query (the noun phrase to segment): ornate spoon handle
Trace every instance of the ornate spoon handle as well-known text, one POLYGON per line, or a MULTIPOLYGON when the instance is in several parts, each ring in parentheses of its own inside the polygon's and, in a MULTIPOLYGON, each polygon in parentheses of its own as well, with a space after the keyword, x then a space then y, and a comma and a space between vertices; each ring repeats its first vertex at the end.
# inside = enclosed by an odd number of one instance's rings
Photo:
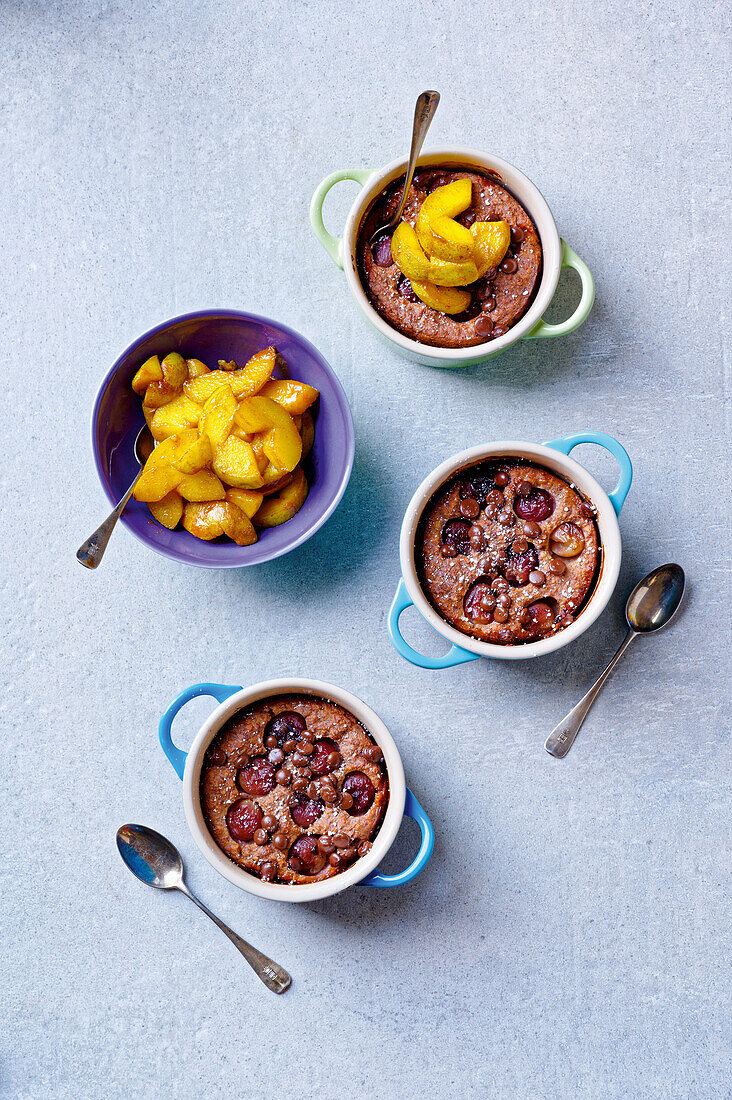
POLYGON ((78 561, 88 569, 94 569, 100 564, 110 538, 119 518, 130 499, 135 486, 142 472, 142 467, 127 491, 107 518, 97 529, 78 549, 76 555, 78 561))
POLYGON ((638 636, 634 630, 630 629, 619 648, 606 668, 594 684, 580 701, 555 728, 545 742, 545 750, 555 757, 561 759, 565 757, 571 748, 588 712, 608 677, 633 639, 638 636))
POLYGON ((281 994, 290 986, 292 980, 287 971, 239 936, 206 907, 189 889, 182 881, 177 888, 189 898, 218 926, 237 948, 263 983, 274 993, 281 994))

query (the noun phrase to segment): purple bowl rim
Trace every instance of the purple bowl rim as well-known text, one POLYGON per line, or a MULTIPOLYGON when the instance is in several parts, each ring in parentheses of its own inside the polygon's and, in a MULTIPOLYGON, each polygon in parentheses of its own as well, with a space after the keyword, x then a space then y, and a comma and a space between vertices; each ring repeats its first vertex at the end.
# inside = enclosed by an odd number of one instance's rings
POLYGON ((100 385, 94 401, 91 419, 91 445, 97 474, 103 490, 111 505, 117 503, 107 484, 96 437, 96 427, 99 420, 102 399, 124 360, 141 342, 176 324, 196 319, 226 317, 277 328, 286 333, 302 344, 320 363, 334 384, 344 413, 346 441, 346 462, 333 500, 322 516, 290 544, 255 562, 194 562, 184 553, 155 545, 146 539, 130 525, 123 512, 119 520, 137 540, 159 555, 192 567, 218 569, 232 569, 264 564, 291 552, 309 540, 329 519, 342 499, 351 476, 355 454, 355 434, 351 409, 343 385, 333 369, 312 342, 290 326, 262 315, 226 308, 210 308, 182 314, 158 324, 137 336, 117 358, 100 385))

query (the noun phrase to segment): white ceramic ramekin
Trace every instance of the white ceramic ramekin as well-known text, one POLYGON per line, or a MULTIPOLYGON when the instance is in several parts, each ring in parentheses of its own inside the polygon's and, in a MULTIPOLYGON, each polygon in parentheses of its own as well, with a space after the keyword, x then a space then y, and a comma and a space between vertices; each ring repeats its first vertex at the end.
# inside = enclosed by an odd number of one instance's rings
POLYGON ((192 835, 203 855, 226 879, 243 890, 264 898, 292 902, 314 901, 342 891, 355 884, 390 887, 406 884, 422 870, 431 856, 434 840, 433 828, 425 812, 406 786, 401 758, 394 742, 386 727, 374 711, 352 694, 333 685, 316 680, 293 678, 267 681, 249 687, 204 683, 187 688, 169 706, 160 721, 159 732, 161 746, 183 783, 183 798, 186 817, 192 835), (205 823, 199 796, 201 766, 207 748, 223 724, 241 709, 264 698, 292 693, 313 695, 341 705, 361 722, 382 750, 389 782, 389 800, 381 827, 369 852, 346 870, 326 880, 300 885, 267 883, 234 864, 216 844, 205 823), (172 744, 171 729, 175 716, 188 701, 201 695, 210 695, 220 703, 199 730, 187 754, 172 744), (408 868, 396 875, 383 875, 376 869, 394 841, 405 814, 413 818, 421 829, 421 848, 408 868))
POLYGON ((379 170, 344 170, 333 173, 323 180, 313 195, 310 211, 311 222, 315 235, 337 265, 343 268, 352 294, 365 317, 381 335, 406 355, 428 365, 454 368, 482 362, 505 350, 520 339, 562 336, 574 331, 588 316, 594 300, 594 282, 588 267, 560 237, 549 206, 535 185, 518 169, 499 157, 461 146, 447 146, 421 154, 417 169, 448 166, 481 171, 491 175, 519 201, 534 222, 542 244, 543 264, 540 284, 531 306, 520 320, 502 336, 480 345, 457 349, 437 348, 414 341, 400 333, 381 317, 371 304, 362 286, 357 263, 357 239, 362 222, 373 202, 392 181, 406 172, 406 160, 400 159, 379 170), (354 180, 362 185, 346 221, 342 238, 335 237, 326 230, 323 223, 322 208, 326 196, 333 186, 343 180, 354 180), (560 324, 549 324, 541 320, 554 295, 562 267, 572 267, 580 276, 582 287, 580 302, 571 316, 560 324))
POLYGON ((632 482, 632 467, 628 454, 619 442, 604 432, 583 432, 555 440, 543 445, 518 441, 502 441, 476 446, 447 459, 424 480, 413 496, 404 516, 400 539, 400 558, 402 574, 388 617, 388 629, 391 640, 398 652, 413 664, 430 669, 446 668, 482 657, 506 660, 520 660, 542 656, 557 650, 572 642, 590 626, 604 610, 615 588, 621 563, 621 540, 618 517, 632 482), (600 574, 591 597, 574 622, 551 637, 519 645, 499 645, 468 637, 443 619, 428 600, 420 585, 415 559, 415 539, 423 510, 436 491, 456 473, 479 462, 496 457, 515 457, 529 460, 543 466, 573 484, 595 505, 602 552, 600 574), (399 629, 399 616, 413 604, 434 629, 453 645, 450 651, 440 658, 431 658, 417 652, 403 637, 399 629), (609 495, 586 470, 568 455, 579 443, 595 443, 609 449, 620 465, 620 478, 614 490, 609 495))

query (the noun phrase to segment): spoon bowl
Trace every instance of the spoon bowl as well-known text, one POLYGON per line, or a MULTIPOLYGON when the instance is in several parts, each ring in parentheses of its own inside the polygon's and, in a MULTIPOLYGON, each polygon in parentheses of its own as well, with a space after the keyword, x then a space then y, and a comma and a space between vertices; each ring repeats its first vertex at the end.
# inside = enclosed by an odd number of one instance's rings
POLYGON ((183 878, 183 868, 182 859, 177 849, 165 837, 148 827, 132 824, 128 824, 119 828, 116 837, 118 850, 124 862, 136 877, 147 885, 156 889, 167 890, 178 888, 183 878))
POLYGON ((660 629, 668 624, 677 612, 684 594, 685 576, 683 569, 675 563, 668 563, 653 570, 636 585, 628 598, 626 609, 626 618, 629 626, 633 631, 644 634, 660 629))
POLYGON ((136 458, 141 467, 144 465, 154 449, 155 445, 155 441, 147 424, 145 424, 140 430, 136 438, 134 450, 136 458))

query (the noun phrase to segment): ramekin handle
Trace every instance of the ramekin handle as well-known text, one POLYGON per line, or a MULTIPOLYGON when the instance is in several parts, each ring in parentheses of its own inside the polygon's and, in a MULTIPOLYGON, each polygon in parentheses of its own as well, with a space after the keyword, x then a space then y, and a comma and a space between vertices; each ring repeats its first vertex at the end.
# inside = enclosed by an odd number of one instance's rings
POLYGON ((594 303, 595 293, 594 279, 585 262, 562 240, 562 251, 561 264, 562 268, 569 267, 575 270, 580 276, 582 287, 580 301, 572 315, 563 322, 555 324, 550 324, 542 320, 526 335, 526 339, 562 336, 571 333, 585 321, 594 303))
POLYGON ((412 648, 402 635, 399 628, 399 619, 403 611, 414 604, 409 595, 403 577, 399 582, 389 613, 387 623, 388 631, 391 642, 399 654, 411 663, 419 667, 432 670, 443 669, 478 659, 476 655, 454 644, 444 656, 435 658, 421 654, 412 648))
POLYGON ((633 471, 631 460, 626 450, 615 438, 604 432, 589 431, 574 434, 548 442, 544 445, 568 456, 575 447, 582 443, 592 443, 604 447, 614 456, 620 466, 620 473, 618 481, 613 491, 608 494, 610 500, 617 515, 620 513, 632 483, 633 471))
POLYGON ((336 171, 325 178, 319 185, 312 198, 310 208, 310 220, 315 236, 336 264, 343 270, 344 265, 343 258, 342 238, 336 237, 329 233, 324 226, 322 211, 325 197, 334 185, 344 180, 352 180, 362 185, 373 174, 373 170, 361 170, 354 169, 336 171))
POLYGON ((431 822, 423 808, 407 787, 404 813, 418 823, 421 833, 421 842, 419 850, 411 864, 403 871, 394 875, 386 875, 376 870, 361 881, 358 885, 386 887, 393 887, 403 885, 409 882, 423 870, 430 858, 434 847, 434 830, 431 822))
POLYGON ((180 779, 183 777, 187 753, 176 747, 172 741, 171 732, 173 721, 184 705, 194 698, 207 695, 211 696, 221 703, 237 692, 242 690, 241 686, 219 684, 215 683, 200 683, 189 687, 179 694, 166 710, 160 720, 159 727, 159 738, 161 746, 164 752, 180 779))

